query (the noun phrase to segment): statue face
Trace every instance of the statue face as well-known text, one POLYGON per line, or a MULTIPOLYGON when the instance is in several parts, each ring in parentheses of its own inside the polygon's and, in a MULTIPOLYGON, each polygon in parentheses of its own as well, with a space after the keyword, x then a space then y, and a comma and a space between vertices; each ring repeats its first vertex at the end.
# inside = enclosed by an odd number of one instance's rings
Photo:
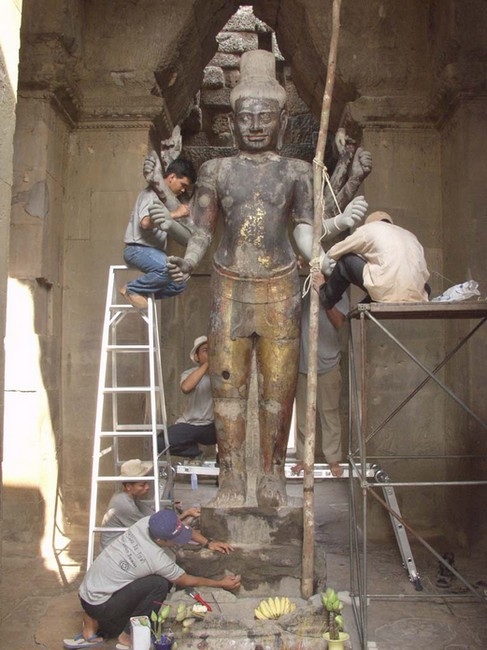
POLYGON ((246 98, 237 100, 233 122, 235 142, 238 149, 255 153, 274 150, 278 148, 281 133, 286 125, 285 112, 280 109, 277 100, 261 98, 246 98))

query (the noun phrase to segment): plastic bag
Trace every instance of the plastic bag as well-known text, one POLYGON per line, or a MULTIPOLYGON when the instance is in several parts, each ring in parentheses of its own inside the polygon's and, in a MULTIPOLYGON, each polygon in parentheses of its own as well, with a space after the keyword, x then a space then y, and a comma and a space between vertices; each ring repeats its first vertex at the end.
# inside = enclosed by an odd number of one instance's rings
POLYGON ((439 296, 431 299, 431 302, 455 302, 464 301, 474 297, 480 296, 480 292, 478 290, 478 283, 473 280, 468 280, 466 282, 452 286, 439 296))

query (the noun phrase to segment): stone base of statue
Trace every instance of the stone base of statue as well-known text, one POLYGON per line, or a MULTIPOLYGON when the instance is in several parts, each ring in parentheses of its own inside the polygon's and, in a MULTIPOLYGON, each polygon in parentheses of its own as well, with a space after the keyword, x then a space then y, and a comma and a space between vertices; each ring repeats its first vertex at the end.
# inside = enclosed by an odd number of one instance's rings
MULTIPOLYGON (((242 586, 239 594, 262 596, 299 596, 301 587, 303 523, 302 504, 292 504, 265 512, 255 507, 225 508, 202 507, 200 519, 201 533, 208 537, 231 543, 235 550, 227 555, 205 549, 187 547, 178 553, 178 562, 188 573, 202 575, 213 578, 220 578, 225 571, 241 575, 242 586)), ((314 578, 314 593, 324 589, 326 581, 326 558, 323 546, 318 543, 315 547, 314 578)))

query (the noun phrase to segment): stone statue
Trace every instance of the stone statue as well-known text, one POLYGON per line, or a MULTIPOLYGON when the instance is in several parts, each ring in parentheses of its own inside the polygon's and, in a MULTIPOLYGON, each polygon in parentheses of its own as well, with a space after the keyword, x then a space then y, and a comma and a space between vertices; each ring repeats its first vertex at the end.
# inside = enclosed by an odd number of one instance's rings
MULTIPOLYGON (((260 466, 256 491, 257 504, 262 508, 277 507, 287 504, 284 470, 290 422, 296 385, 299 348, 300 288, 295 254, 288 235, 288 227, 291 223, 298 250, 308 260, 312 250, 313 186, 311 165, 304 161, 281 157, 278 153, 286 126, 285 91, 275 78, 275 60, 272 53, 256 50, 242 55, 240 80, 231 93, 233 116, 232 130, 239 153, 232 157, 209 160, 201 166, 191 212, 195 230, 189 240, 184 259, 177 257, 168 258, 169 268, 173 278, 180 281, 187 280, 202 258, 215 234, 219 213, 223 220, 222 236, 213 258, 212 295, 209 330, 209 367, 215 415, 220 465, 219 490, 212 505, 216 507, 245 505, 248 478, 245 457, 246 418, 252 354, 255 350, 257 374, 260 439, 260 466)), ((326 231, 331 237, 351 226, 363 215, 355 210, 325 221, 326 231)))

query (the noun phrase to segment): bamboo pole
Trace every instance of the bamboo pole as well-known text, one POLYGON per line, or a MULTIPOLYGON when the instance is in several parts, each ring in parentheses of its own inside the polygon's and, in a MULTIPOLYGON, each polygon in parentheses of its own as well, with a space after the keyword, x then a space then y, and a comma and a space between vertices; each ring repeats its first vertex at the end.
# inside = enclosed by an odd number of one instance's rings
MULTIPOLYGON (((303 491, 303 537, 302 582, 301 589, 303 598, 308 598, 313 594, 314 560, 314 465, 316 422, 317 364, 318 332, 318 320, 319 300, 317 292, 311 289, 310 302, 309 349, 308 360, 306 427, 303 457, 304 468, 303 491)), ((332 26, 326 82, 323 98, 319 133, 313 167, 314 201, 313 248, 313 259, 319 258, 321 250, 320 240, 322 228, 323 206, 322 181, 322 169, 335 76, 337 50, 340 22, 340 10, 341 0, 333 0, 332 15, 332 26)))

